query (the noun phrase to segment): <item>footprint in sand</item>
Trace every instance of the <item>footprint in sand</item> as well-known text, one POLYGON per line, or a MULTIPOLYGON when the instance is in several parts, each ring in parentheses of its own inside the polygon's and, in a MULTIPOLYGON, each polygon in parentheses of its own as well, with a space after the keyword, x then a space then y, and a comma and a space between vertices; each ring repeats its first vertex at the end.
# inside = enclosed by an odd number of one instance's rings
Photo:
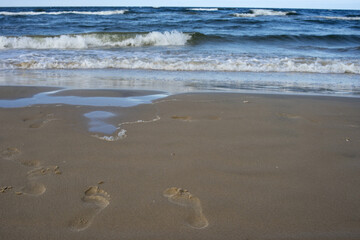
MULTIPOLYGON (((23 165, 29 167, 38 167, 29 171, 27 174, 29 180, 24 186, 20 188, 20 191, 14 192, 18 195, 26 194, 36 196, 42 195, 46 190, 45 185, 41 183, 35 182, 34 179, 38 177, 50 174, 62 174, 58 166, 39 167, 41 161, 35 160, 20 160, 19 162, 23 165)), ((0 152, 0 156, 4 159, 9 160, 16 160, 17 162, 17 157, 21 154, 20 150, 14 147, 10 147, 0 152)))
POLYGON ((40 166, 40 161, 36 160, 24 160, 20 161, 21 164, 28 167, 36 167, 40 166))
MULTIPOLYGON (((16 192, 17 195, 26 194, 37 196, 43 194, 46 190, 45 186, 43 184, 30 181, 25 186, 20 189, 22 191, 16 192)), ((14 147, 9 147, 1 152, 1 156, 3 159, 10 160, 14 160, 21 154, 20 150, 14 147)), ((40 162, 36 160, 26 160, 24 161, 20 161, 20 163, 26 166, 33 167, 31 166, 36 166, 40 164, 40 162)))
MULTIPOLYGON (((2 151, 1 152, 0 154, 1 158, 8 160, 15 160, 20 154, 21 156, 21 151, 18 149, 14 147, 10 147, 2 151)), ((20 163, 25 166, 30 167, 36 167, 40 165, 40 161, 36 160, 21 160, 20 163)))
POLYGON ((21 151, 15 147, 9 147, 6 149, 1 151, 0 155, 1 157, 2 158, 6 160, 13 160, 18 157, 21 153, 21 151))
POLYGON ((32 170, 27 173, 28 177, 30 178, 34 178, 43 176, 52 174, 56 174, 60 175, 62 172, 60 171, 58 166, 49 166, 45 167, 40 167, 32 170))
POLYGON ((190 209, 188 218, 187 219, 188 224, 192 227, 195 228, 199 229, 206 228, 209 224, 207 219, 202 212, 202 208, 200 199, 197 197, 193 195, 188 191, 184 189, 175 187, 172 187, 167 189, 163 192, 163 196, 168 198, 169 201, 175 204, 180 205, 186 207, 190 209))
MULTIPOLYGON (((41 183, 34 181, 34 179, 35 179, 42 176, 53 174, 61 174, 61 171, 60 171, 58 166, 50 166, 46 167, 41 167, 30 170, 27 174, 29 181, 24 187, 22 187, 20 191, 15 194, 19 195, 26 194, 35 196, 39 196, 45 193, 46 189, 45 185, 41 183)), ((36 160, 28 160, 30 161, 26 161, 20 162, 24 165, 29 166, 37 166, 41 163, 40 162, 36 160)))
POLYGON ((25 122, 30 122, 29 128, 39 128, 43 126, 47 123, 56 119, 54 119, 54 114, 49 114, 39 113, 41 114, 37 117, 33 117, 25 118, 22 120, 25 122))
POLYGON ((84 209, 71 221, 69 225, 71 230, 76 231, 82 231, 88 228, 92 223, 95 216, 101 212, 105 208, 109 205, 110 201, 110 195, 106 192, 97 186, 91 186, 86 190, 82 199, 84 205, 84 209))
POLYGON ((30 181, 25 186, 21 188, 19 192, 16 192, 17 195, 25 194, 35 196, 39 196, 43 194, 46 190, 46 187, 41 183, 30 181))

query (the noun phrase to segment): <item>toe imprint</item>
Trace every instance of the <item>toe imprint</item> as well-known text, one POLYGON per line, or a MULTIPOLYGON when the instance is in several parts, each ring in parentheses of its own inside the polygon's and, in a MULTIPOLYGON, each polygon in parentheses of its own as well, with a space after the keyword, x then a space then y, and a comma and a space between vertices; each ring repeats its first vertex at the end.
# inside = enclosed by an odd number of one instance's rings
POLYGON ((46 175, 53 174, 61 174, 61 171, 60 171, 58 166, 46 166, 48 167, 43 167, 37 168, 28 172, 27 174, 29 178, 32 178, 46 175))

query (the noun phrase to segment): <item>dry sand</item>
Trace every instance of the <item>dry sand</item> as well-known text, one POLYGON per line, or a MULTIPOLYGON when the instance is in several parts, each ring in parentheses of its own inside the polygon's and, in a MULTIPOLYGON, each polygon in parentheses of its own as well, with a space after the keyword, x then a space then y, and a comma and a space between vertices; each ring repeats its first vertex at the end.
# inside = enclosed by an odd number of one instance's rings
MULTIPOLYGON (((229 94, 206 93, 176 95, 147 104, 129 108, 113 107, 95 107, 60 105, 42 105, 20 108, 0 108, 0 238, 8 240, 17 239, 115 239, 169 239, 173 240, 194 239, 360 239, 360 99, 350 98, 229 94), (89 119, 83 116, 90 111, 107 111, 116 115, 102 121, 126 129, 126 136, 116 141, 106 141, 95 137, 88 130, 89 119)), ((12 99, 33 94, 42 89, 7 87, 6 91, 0 89, 0 98, 12 99)), ((136 93, 121 92, 120 96, 131 96, 136 93)), ((103 95, 106 91, 98 94, 91 92, 92 96, 103 95)))

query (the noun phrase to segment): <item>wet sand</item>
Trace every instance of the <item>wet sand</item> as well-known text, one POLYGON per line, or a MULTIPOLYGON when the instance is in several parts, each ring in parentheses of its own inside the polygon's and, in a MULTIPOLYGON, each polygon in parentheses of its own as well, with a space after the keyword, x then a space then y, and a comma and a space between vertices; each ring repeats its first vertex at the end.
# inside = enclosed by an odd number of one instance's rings
POLYGON ((158 94, 162 92, 155 91, 135 90, 121 90, 101 89, 85 89, 81 90, 77 89, 66 89, 63 91, 58 92, 52 95, 55 96, 70 96, 91 97, 119 97, 123 98, 123 97, 144 96, 154 94, 158 94))
MULTIPOLYGON (((130 107, 98 107, 57 104, 15 108, 0 108, 0 205, 0 235, 2 239, 172 239, 360 239, 360 98, 346 98, 273 95, 254 95, 230 93, 199 93, 175 95, 146 104, 130 107), (114 115, 100 120, 119 129, 111 135, 115 137, 122 129, 126 133, 115 141, 102 140, 97 133, 89 132, 90 119, 83 115, 95 111, 109 112, 114 115)), ((31 95, 42 89, 7 87, 6 91, 0 86, 0 99, 13 99, 31 95)), ((96 93, 91 91, 91 96, 106 95, 106 90, 96 93)), ((118 96, 132 96, 136 93, 120 92, 118 96)), ((87 91, 73 91, 80 95, 88 96, 87 91)))

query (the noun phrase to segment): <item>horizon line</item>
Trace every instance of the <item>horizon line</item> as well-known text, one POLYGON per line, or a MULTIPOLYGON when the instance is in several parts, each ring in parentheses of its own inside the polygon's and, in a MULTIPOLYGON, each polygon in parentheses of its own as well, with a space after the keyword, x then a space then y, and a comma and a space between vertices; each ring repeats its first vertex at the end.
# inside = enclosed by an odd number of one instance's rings
POLYGON ((142 5, 144 6, 136 5, 121 6, 109 5, 87 5, 89 6, 78 5, 66 6, 68 5, 44 6, 22 6, 18 5, 14 6, 1 6, 0 4, 0 8, 6 8, 25 7, 23 8, 30 7, 42 7, 46 8, 51 7, 97 7, 120 7, 124 8, 129 7, 137 7, 142 8, 140 7, 159 8, 165 8, 169 7, 180 8, 249 8, 270 9, 307 9, 328 10, 360 10, 360 8, 320 8, 314 7, 316 8, 306 7, 266 7, 252 6, 254 7, 246 6, 241 7, 239 6, 235 7, 223 6, 175 6, 158 6, 142 5))

